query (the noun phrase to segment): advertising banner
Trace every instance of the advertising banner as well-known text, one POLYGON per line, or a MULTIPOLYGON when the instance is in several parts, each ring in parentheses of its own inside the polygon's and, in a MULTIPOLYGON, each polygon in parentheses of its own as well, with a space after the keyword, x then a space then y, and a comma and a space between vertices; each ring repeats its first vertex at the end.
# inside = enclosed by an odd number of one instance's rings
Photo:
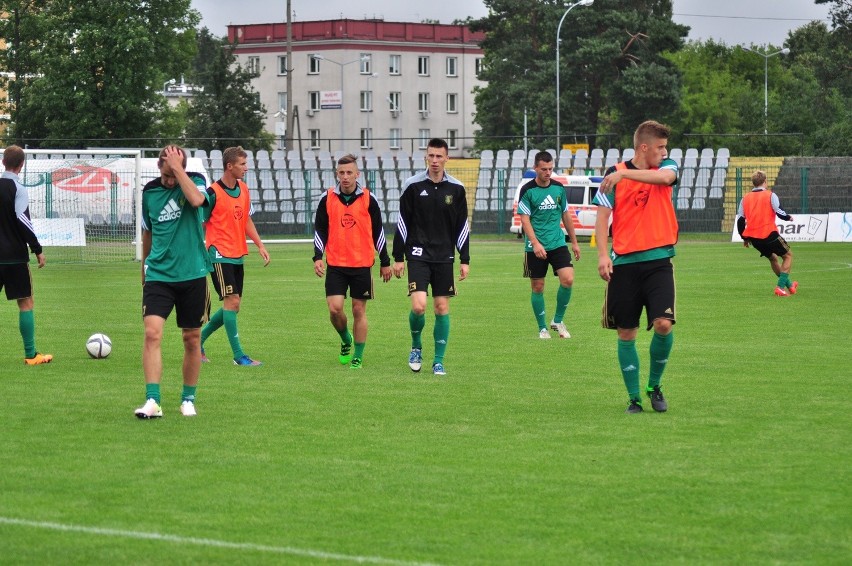
POLYGON ((852 242, 852 212, 833 212, 828 214, 828 225, 826 237, 826 241, 831 242, 852 242))
MULTIPOLYGON (((787 222, 777 219, 776 224, 779 233, 787 242, 822 242, 826 240, 826 233, 829 215, 825 214, 810 215, 806 214, 793 214, 793 222, 787 222)), ((732 231, 732 242, 742 242, 736 227, 735 222, 732 231)))

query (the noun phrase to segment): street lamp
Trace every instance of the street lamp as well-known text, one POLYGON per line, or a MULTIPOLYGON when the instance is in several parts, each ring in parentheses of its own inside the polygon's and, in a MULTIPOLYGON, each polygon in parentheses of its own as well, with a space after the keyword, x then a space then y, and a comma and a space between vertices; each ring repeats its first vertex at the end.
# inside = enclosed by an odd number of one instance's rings
POLYGON ((341 104, 340 137, 341 149, 344 149, 344 139, 345 109, 344 98, 345 88, 344 75, 343 71, 345 66, 363 61, 369 60, 369 56, 363 55, 357 59, 341 63, 327 58, 322 55, 314 54, 310 57, 316 60, 324 60, 339 66, 340 68, 341 104))
POLYGON ((765 63, 764 70, 765 79, 764 84, 764 134, 768 135, 768 60, 769 58, 780 54, 785 55, 791 51, 787 48, 784 48, 778 51, 768 54, 743 46, 740 47, 745 50, 760 56, 764 58, 765 63))
MULTIPOLYGON (((527 105, 525 99, 524 103, 523 114, 523 126, 524 154, 527 155, 528 151, 528 134, 527 105)), ((528 68, 523 70, 525 78, 529 70, 528 68)), ((503 58, 502 61, 504 62, 508 62, 508 58, 503 58)), ((517 69, 520 69, 520 67, 516 65, 511 65, 517 69)), ((513 81, 516 76, 513 75, 513 81)))
POLYGON ((560 37, 561 27, 567 15, 572 9, 578 6, 589 6, 593 4, 594 0, 579 0, 571 5, 565 4, 567 9, 560 20, 557 30, 556 43, 556 149, 558 153, 561 149, 560 140, 560 88, 559 84, 560 58, 560 37))

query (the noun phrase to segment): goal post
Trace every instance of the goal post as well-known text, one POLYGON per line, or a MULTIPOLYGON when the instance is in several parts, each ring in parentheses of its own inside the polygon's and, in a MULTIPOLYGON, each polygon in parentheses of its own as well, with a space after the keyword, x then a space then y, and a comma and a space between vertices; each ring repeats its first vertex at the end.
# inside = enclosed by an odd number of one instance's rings
MULTIPOLYGON (((143 149, 97 149, 83 150, 25 149, 27 159, 19 175, 21 182, 28 190, 30 212, 37 235, 51 262, 92 263, 142 260, 141 226, 142 189, 146 183, 160 176, 156 158, 143 157, 143 149)), ((210 180, 202 159, 188 156, 186 170, 203 175, 207 186, 210 180)))

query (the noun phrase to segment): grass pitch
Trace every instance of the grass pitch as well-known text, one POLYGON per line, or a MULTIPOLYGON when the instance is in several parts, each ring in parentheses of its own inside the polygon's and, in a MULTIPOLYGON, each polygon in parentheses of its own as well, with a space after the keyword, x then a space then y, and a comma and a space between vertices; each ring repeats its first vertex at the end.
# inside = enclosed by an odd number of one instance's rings
MULTIPOLYGON (((682 241, 675 262, 678 297, 675 343, 663 384, 670 412, 625 415, 626 395, 617 365, 615 334, 598 326, 604 285, 596 271, 596 253, 584 243, 567 318, 571 340, 538 340, 518 241, 473 241, 471 274, 451 303, 451 331, 444 378, 430 375, 432 315, 427 315, 423 373, 414 375, 407 367, 409 306, 404 281, 376 282, 377 299, 369 304, 370 335, 361 372, 337 364, 338 340, 328 321, 322 281, 314 277, 308 245, 273 246, 271 266, 263 269, 256 254, 249 259, 239 334, 246 352, 265 363, 259 368, 234 367, 223 330, 205 344, 211 363, 203 365, 194 420, 179 415, 181 339, 172 317, 164 338, 163 420, 138 421, 131 412, 145 400, 141 366, 140 265, 50 265, 34 272, 38 348, 56 355, 51 365, 24 368, 14 302, 0 308, 3 411, 0 487, 0 562, 17 564, 366 563, 370 564, 763 563, 846 564, 852 554, 851 526, 849 377, 852 364, 852 248, 842 244, 794 244, 794 278, 802 283, 796 297, 774 298, 772 273, 756 252, 723 242, 682 241), (83 344, 94 331, 110 335, 114 350, 107 360, 89 360, 83 344)), ((638 338, 643 380, 647 375, 649 332, 638 338)), ((554 307, 557 279, 548 277, 545 293, 549 317, 554 307)))

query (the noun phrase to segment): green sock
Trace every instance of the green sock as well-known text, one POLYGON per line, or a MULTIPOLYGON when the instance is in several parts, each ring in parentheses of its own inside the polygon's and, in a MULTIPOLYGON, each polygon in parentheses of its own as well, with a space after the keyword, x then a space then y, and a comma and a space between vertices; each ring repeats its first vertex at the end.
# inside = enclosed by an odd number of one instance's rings
POLYGON ((450 320, 449 313, 445 315, 436 315, 433 333, 435 344, 434 363, 443 363, 443 359, 445 354, 449 335, 450 325, 450 320))
POLYGON ((782 272, 779 277, 778 280, 777 286, 782 288, 783 289, 787 287, 790 283, 789 277, 787 273, 782 272))
POLYGON ((32 309, 27 311, 19 311, 19 330, 22 337, 26 358, 32 358, 36 355, 35 338, 34 334, 35 330, 34 314, 32 309))
POLYGON ((655 332, 650 343, 650 372, 648 384, 648 389, 652 390, 655 386, 659 386, 662 376, 667 364, 669 355, 672 349, 673 343, 673 331, 666 335, 661 335, 655 332))
POLYGON ((203 328, 201 334, 201 342, 202 348, 204 343, 209 337, 211 335, 223 325, 223 315, 224 309, 220 308, 216 313, 212 315, 207 324, 203 328))
POLYGON ((418 315, 411 311, 409 312, 409 323, 412 340, 412 349, 422 349, 422 331, 425 326, 425 314, 418 315))
POLYGON ((160 404, 160 383, 147 383, 146 386, 146 399, 154 399, 157 404, 160 404))
POLYGON ((348 329, 349 328, 345 328, 341 330, 335 329, 339 335, 342 344, 346 344, 351 345, 353 341, 353 338, 348 329))
POLYGON ((553 321, 557 323, 562 322, 569 303, 571 298, 572 291, 572 287, 564 287, 560 285, 557 293, 555 314, 553 321))
POLYGON ((223 322, 233 354, 234 359, 238 359, 245 355, 241 347, 237 326, 237 311, 225 310, 223 312, 223 322))
POLYGON ((546 328, 545 313, 545 301, 543 293, 539 293, 531 292, 531 303, 534 314, 535 317, 540 330, 546 328))
POLYGON ((623 378, 628 394, 631 399, 641 399, 639 389, 639 358, 635 343, 635 340, 623 340, 619 339, 617 348, 618 358, 623 378))
POLYGON ((181 401, 190 401, 194 403, 195 399, 196 392, 197 386, 193 386, 183 385, 183 388, 181 401))
POLYGON ((353 357, 356 358, 363 359, 363 355, 365 347, 365 342, 355 342, 355 345, 353 357))

